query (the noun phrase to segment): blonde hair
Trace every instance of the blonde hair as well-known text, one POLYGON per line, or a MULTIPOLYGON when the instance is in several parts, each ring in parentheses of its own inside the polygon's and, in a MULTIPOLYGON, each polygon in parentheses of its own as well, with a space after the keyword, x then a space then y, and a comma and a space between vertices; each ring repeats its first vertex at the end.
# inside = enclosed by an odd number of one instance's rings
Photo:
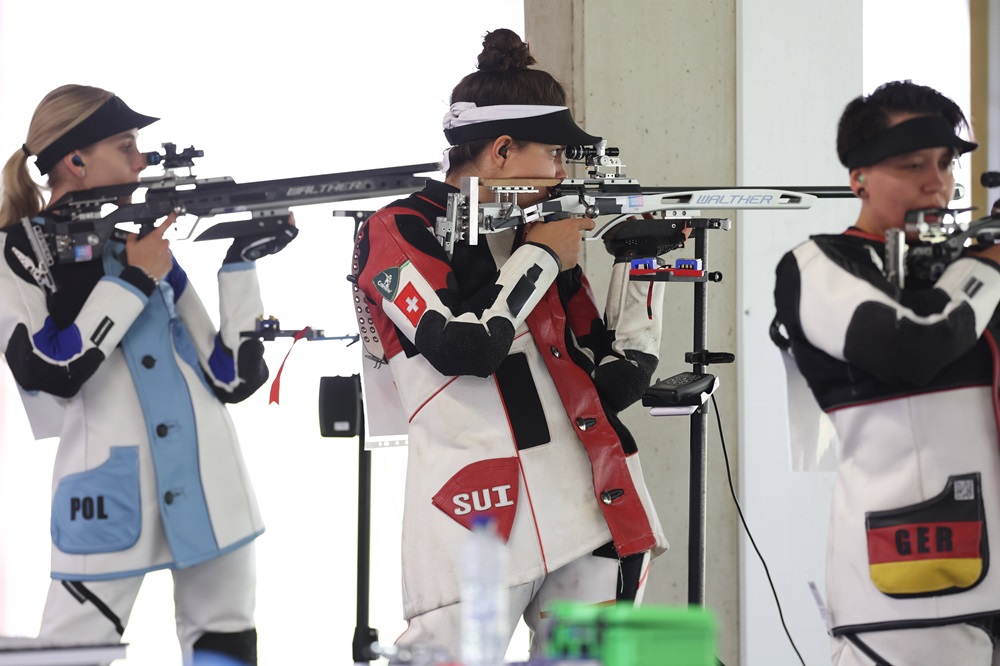
MULTIPOLYGON (((36 155, 89 116, 108 100, 114 97, 114 93, 95 87, 70 84, 59 87, 47 94, 37 106, 31 120, 25 145, 31 155, 36 155)), ((29 155, 24 149, 19 149, 7 160, 2 173, 2 191, 0 195, 0 229, 16 223, 23 217, 34 217, 45 207, 45 198, 41 188, 30 176, 27 163, 29 155)), ((58 171, 53 171, 49 177, 50 184, 58 180, 58 171)))

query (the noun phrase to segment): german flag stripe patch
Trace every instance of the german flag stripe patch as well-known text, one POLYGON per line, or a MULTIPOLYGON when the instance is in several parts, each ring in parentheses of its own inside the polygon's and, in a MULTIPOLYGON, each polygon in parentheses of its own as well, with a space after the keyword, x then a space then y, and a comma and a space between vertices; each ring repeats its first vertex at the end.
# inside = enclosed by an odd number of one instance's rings
POLYGON ((955 589, 960 590, 970 588, 978 582, 983 573, 983 561, 978 558, 958 558, 949 560, 932 559, 898 563, 876 564, 870 566, 870 576, 877 589, 889 595, 920 595, 955 589))
POLYGON ((932 560, 972 558, 978 560, 981 555, 983 528, 982 521, 957 521, 955 522, 937 522, 915 523, 877 528, 868 530, 868 548, 869 564, 874 565, 913 562, 923 560, 932 560))

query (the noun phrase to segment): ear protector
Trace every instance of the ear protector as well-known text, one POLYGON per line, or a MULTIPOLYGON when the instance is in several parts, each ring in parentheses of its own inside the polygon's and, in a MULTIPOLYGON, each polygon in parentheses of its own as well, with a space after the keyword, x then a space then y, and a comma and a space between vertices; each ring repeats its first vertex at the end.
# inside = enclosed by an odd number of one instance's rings
POLYGON ((81 167, 85 166, 82 160, 82 159, 79 155, 73 155, 71 162, 74 166, 81 167))
POLYGON ((498 155, 504 159, 508 159, 507 158, 508 151, 507 146, 501 146, 498 150, 498 155))
POLYGON ((859 174, 858 179, 861 184, 865 183, 865 179, 863 174, 859 174))

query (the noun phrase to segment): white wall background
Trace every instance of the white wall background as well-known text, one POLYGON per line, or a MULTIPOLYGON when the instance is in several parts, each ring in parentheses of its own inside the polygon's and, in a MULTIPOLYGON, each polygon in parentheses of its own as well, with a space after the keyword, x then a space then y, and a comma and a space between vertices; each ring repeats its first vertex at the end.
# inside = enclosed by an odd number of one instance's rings
MULTIPOLYGON (((847 172, 838 162, 835 150, 836 124, 847 101, 889 80, 907 79, 939 89, 969 111, 968 16, 966 0, 854 0, 839 3, 787 0, 745 0, 738 4, 739 101, 737 134, 739 142, 739 184, 847 185, 847 172), (928 47, 926 35, 947 36, 938 47, 928 47)), ((826 531, 833 474, 790 472, 783 364, 766 331, 773 316, 774 267, 785 252, 812 234, 839 232, 855 221, 859 206, 855 201, 823 200, 807 213, 744 213, 738 217, 740 413, 740 488, 745 515, 774 580, 787 624, 807 665, 829 664, 829 645, 822 619, 807 585, 812 580, 823 591, 826 531)), ((799 664, 783 632, 761 565, 744 535, 741 546, 741 664, 799 664)), ((955 175, 968 186, 971 176, 967 159, 955 175)))
MULTIPOLYGON (((32 110, 46 92, 65 83, 96 85, 119 93, 134 110, 163 118, 140 133, 140 149, 154 150, 167 140, 206 151, 196 172, 200 177, 233 176, 238 182, 437 161, 446 145, 439 127, 454 83, 473 70, 484 32, 503 26, 524 34, 521 0, 475 3, 461 0, 322 2, 318 0, 140 3, 117 0, 0 1, 0 156, 4 160, 23 143, 32 110)), ((358 372, 358 348, 335 342, 298 343, 284 370, 280 405, 267 405, 267 389, 232 409, 268 528, 258 543, 258 619, 260 660, 265 664, 348 663, 355 624, 357 441, 319 437, 316 405, 319 376, 358 372)), ((32 442, 8 371, 0 368, 0 634, 35 635, 48 583, 48 501, 55 440, 32 442)), ((355 332, 348 281, 353 224, 331 219, 332 205, 296 209, 301 237, 283 253, 259 262, 265 307, 288 329, 311 325, 333 335, 355 332)), ((373 453, 371 624, 388 644, 404 629, 400 598, 398 542, 405 448, 373 453)), ((169 573, 148 576, 124 639, 131 643, 128 663, 180 663, 174 635, 169 573)), ((211 312, 217 307, 214 277, 226 244, 176 241, 173 248, 211 312)), ((272 377, 291 342, 286 338, 267 345, 272 377)), ((516 643, 510 655, 527 654, 524 643, 516 643)), ((376 207, 386 200, 370 200, 357 206, 376 207)))

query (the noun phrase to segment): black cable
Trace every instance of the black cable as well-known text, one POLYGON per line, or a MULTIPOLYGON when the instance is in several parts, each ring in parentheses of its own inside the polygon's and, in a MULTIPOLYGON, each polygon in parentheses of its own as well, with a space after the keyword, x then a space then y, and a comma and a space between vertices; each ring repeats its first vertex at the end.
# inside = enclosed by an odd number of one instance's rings
POLYGON ((749 529, 736 494, 730 469, 730 464, 724 437, 720 412, 714 394, 712 394, 712 403, 716 414, 723 454, 725 459, 727 475, 730 491, 744 529, 762 565, 774 598, 782 627, 801 664, 805 666, 805 662, 794 641, 786 624, 779 599, 767 565, 749 529))

